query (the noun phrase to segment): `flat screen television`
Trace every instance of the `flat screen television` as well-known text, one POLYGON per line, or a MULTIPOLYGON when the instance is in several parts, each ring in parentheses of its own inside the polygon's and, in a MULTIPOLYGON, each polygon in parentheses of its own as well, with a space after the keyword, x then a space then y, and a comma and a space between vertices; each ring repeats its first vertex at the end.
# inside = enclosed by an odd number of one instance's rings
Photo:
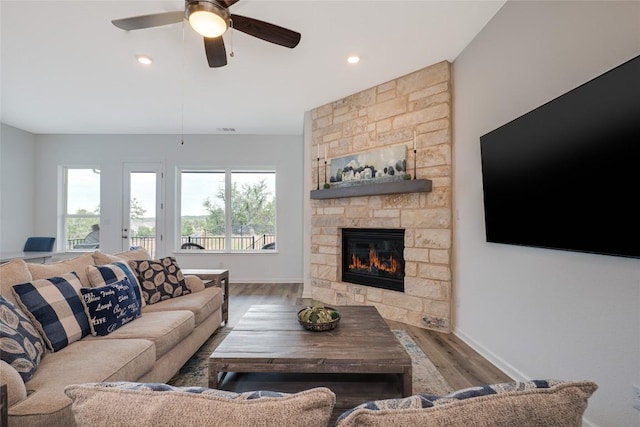
POLYGON ((487 242, 537 247, 627 257, 640 258, 640 55, 516 119, 480 137, 486 235, 487 242))

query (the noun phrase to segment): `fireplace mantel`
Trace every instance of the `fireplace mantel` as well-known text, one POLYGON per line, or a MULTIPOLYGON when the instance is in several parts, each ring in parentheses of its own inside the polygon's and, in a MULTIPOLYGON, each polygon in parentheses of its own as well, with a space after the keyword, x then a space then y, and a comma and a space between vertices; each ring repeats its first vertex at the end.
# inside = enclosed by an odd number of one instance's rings
POLYGON ((311 199, 330 199, 351 197, 392 194, 422 192, 432 192, 432 181, 428 179, 416 179, 412 180, 405 180, 372 184, 358 185, 346 187, 311 190, 311 199))

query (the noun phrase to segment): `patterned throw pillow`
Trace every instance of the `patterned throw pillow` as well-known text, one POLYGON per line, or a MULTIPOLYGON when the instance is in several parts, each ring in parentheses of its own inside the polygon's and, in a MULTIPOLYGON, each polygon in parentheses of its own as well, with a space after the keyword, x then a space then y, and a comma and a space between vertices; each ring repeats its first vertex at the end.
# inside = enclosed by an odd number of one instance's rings
POLYGON ((105 336, 127 323, 132 321, 141 315, 141 308, 134 291, 134 287, 126 276, 122 280, 101 287, 91 288, 81 288, 82 300, 88 316, 92 335, 96 335, 105 336))
POLYGON ((174 298, 191 293, 186 284, 183 274, 174 257, 167 257, 157 260, 129 261, 129 265, 137 273, 143 296, 147 304, 153 304, 167 299, 174 298))
POLYGON ((86 271, 89 281, 92 287, 99 287, 119 281, 125 278, 125 277, 129 279, 130 283, 134 285, 134 290, 137 299, 143 308, 146 304, 145 301, 142 297, 142 291, 136 275, 125 261, 120 261, 105 265, 87 266, 86 271))
POLYGON ((335 394, 327 388, 319 387, 292 394, 266 391, 256 391, 237 393, 200 387, 176 387, 159 383, 106 382, 69 385, 64 392, 73 400, 72 409, 77 424, 89 426, 95 425, 108 426, 140 425, 149 426, 160 425, 158 420, 162 420, 162 425, 201 426, 214 426, 218 425, 235 426, 324 427, 328 425, 335 402, 335 394))
POLYGON ((25 383, 33 376, 40 361, 45 349, 44 342, 28 318, 10 302, 0 295, 0 359, 12 366, 21 376, 25 383))
POLYGON ((55 352, 84 337, 90 333, 89 322, 79 295, 82 286, 76 273, 72 272, 60 276, 37 280, 27 283, 14 285, 12 289, 18 302, 42 336, 48 349, 55 352))
POLYGON ((345 412, 337 420, 335 427, 353 427, 363 425, 374 427, 391 425, 400 426, 418 425, 425 427, 448 425, 510 425, 522 427, 545 426, 564 426, 581 427, 582 417, 587 405, 587 399, 598 389, 595 383, 588 381, 533 380, 524 382, 515 382, 473 387, 455 391, 443 397, 429 394, 415 395, 400 399, 391 399, 367 402, 345 412))

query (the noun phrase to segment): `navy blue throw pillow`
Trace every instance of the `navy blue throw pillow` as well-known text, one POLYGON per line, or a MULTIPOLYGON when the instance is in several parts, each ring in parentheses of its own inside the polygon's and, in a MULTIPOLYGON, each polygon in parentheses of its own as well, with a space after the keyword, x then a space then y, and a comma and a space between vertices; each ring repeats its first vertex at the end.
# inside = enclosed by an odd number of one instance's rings
POLYGON ((81 288, 82 301, 86 309, 92 335, 105 336, 126 324, 132 321, 141 315, 140 303, 136 297, 133 286, 126 276, 124 279, 98 288, 81 288))

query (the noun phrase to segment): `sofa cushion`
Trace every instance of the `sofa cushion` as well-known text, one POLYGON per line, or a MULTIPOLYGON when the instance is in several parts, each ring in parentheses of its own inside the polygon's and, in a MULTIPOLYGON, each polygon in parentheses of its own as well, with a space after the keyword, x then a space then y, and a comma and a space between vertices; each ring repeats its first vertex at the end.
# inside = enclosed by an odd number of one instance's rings
POLYGON ((47 346, 51 351, 55 352, 80 339, 90 334, 89 322, 79 295, 82 286, 76 273, 71 272, 60 276, 47 279, 41 279, 26 283, 13 285, 13 290, 17 300, 43 338, 47 346))
POLYGON ((150 253, 143 247, 137 247, 137 248, 126 251, 115 253, 114 256, 128 260, 143 260, 152 259, 150 253))
POLYGON ((336 422, 336 427, 367 426, 383 426, 406 427, 419 425, 424 427, 452 425, 470 425, 534 427, 578 427, 582 426, 582 417, 587 405, 587 399, 598 389, 595 383, 587 381, 576 382, 553 380, 535 380, 533 381, 507 383, 468 388, 454 392, 442 397, 431 395, 416 395, 401 399, 390 399, 364 403, 342 414, 336 422))
POLYGON ((160 359, 165 354, 177 345, 193 331, 194 327, 194 314, 188 311, 164 311, 160 312, 145 313, 140 317, 116 330, 105 337, 89 337, 84 340, 90 341, 94 340, 117 339, 128 339, 135 338, 146 339, 154 343, 156 351, 156 359, 160 359))
POLYGON ((323 427, 328 424, 335 401, 335 394, 327 388, 319 387, 292 394, 256 391, 240 394, 198 387, 175 387, 164 384, 151 383, 147 384, 131 383, 94 383, 70 385, 65 391, 73 400, 73 410, 77 425, 90 425, 96 427, 110 427, 116 425, 134 425, 138 427, 156 427, 159 419, 166 425, 195 425, 261 426, 276 425, 280 427, 323 427))
POLYGON ((198 326, 214 312, 222 307, 223 294, 221 288, 215 287, 210 287, 198 292, 185 295, 179 298, 174 298, 162 301, 155 304, 148 305, 142 309, 144 313, 179 310, 187 310, 192 312, 195 316, 195 326, 198 326))
POLYGON ((141 311, 140 304, 134 292, 136 285, 132 285, 128 278, 125 277, 121 280, 101 287, 91 288, 81 288, 82 302, 84 306, 88 317, 92 335, 96 335, 105 336, 122 326, 141 316, 141 311))
POLYGON ((6 362, 4 360, 0 360, 0 384, 7 386, 7 392, 8 406, 10 407, 27 398, 26 386, 20 374, 6 362))
POLYGON ((146 304, 142 296, 140 285, 138 281, 137 276, 132 270, 126 261, 118 261, 104 265, 87 266, 86 273, 91 287, 100 287, 121 280, 126 277, 131 283, 135 285, 134 291, 135 291, 137 300, 140 302, 142 307, 146 304))
POLYGON ((90 283, 86 273, 86 267, 90 265, 94 265, 93 257, 91 253, 87 253, 67 260, 46 264, 27 263, 30 272, 33 280, 44 279, 72 272, 76 272, 83 286, 89 287, 90 283))
POLYGON ((29 319, 19 310, 15 306, 0 295, 0 359, 11 365, 20 375, 24 382, 28 381, 34 374, 43 354, 45 350, 45 346, 43 341, 36 329, 29 319))
POLYGON ((29 394, 27 398, 10 408, 10 415, 12 424, 23 426, 39 425, 58 426, 74 426, 71 411, 72 402, 64 392, 64 388, 69 384, 90 382, 113 381, 130 381, 141 377, 153 368, 155 361, 154 344, 147 340, 135 339, 121 340, 109 339, 97 340, 89 342, 85 339, 73 343, 58 352, 46 354, 34 376, 26 385, 29 394))
POLYGON ((148 304, 153 304, 163 300, 174 298, 187 294, 191 292, 186 285, 182 272, 173 257, 166 257, 158 260, 129 261, 129 264, 137 275, 143 291, 143 297, 148 304))
POLYGON ((111 264, 112 262, 136 260, 141 261, 147 259, 151 259, 151 257, 145 248, 137 248, 132 250, 123 252, 118 252, 114 254, 106 254, 98 250, 93 253, 93 261, 98 265, 107 264, 111 264))
POLYGON ((205 284, 200 277, 193 275, 184 275, 185 281, 187 287, 192 293, 199 292, 205 289, 205 284))
POLYGON ((96 265, 104 264, 108 264, 114 262, 120 261, 137 260, 147 260, 152 258, 148 251, 144 248, 140 247, 132 250, 111 254, 107 254, 98 250, 92 254, 96 265))
POLYGON ((12 288, 13 284, 30 282, 32 278, 31 274, 25 261, 20 259, 15 259, 0 265, 0 294, 19 309, 22 310, 17 303, 12 288))

